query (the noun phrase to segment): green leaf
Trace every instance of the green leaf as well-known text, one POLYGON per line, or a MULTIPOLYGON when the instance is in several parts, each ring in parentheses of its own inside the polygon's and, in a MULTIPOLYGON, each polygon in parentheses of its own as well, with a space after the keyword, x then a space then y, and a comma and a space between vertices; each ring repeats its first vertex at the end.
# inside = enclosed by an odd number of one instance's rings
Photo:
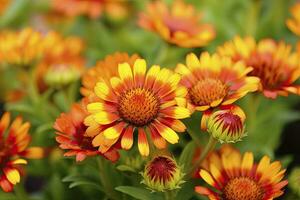
POLYGON ((196 145, 194 141, 192 141, 188 143, 183 150, 180 156, 179 160, 179 164, 183 166, 184 167, 184 171, 186 170, 185 167, 190 165, 189 164, 191 163, 193 156, 193 152, 195 152, 196 145))
POLYGON ((126 165, 118 165, 116 168, 120 171, 127 172, 125 171, 130 172, 134 172, 135 173, 136 172, 135 169, 130 166, 126 165))
POLYGON ((84 176, 75 175, 71 175, 66 177, 61 181, 66 182, 70 182, 69 188, 73 188, 78 186, 85 185, 91 186, 98 190, 103 192, 102 186, 99 184, 98 184, 93 180, 89 178, 84 176))
POLYGON ((136 187, 128 186, 119 186, 115 188, 116 190, 128 195, 136 199, 143 200, 161 200, 163 199, 162 196, 157 193, 151 193, 151 191, 146 189, 136 187))

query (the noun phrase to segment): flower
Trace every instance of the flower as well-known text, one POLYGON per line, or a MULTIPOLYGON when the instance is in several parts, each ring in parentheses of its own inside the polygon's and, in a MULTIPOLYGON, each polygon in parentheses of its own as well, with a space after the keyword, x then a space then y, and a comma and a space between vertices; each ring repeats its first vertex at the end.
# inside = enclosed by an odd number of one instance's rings
POLYGON ((293 168, 288 178, 289 180, 289 188, 296 194, 300 197, 300 168, 298 167, 294 168, 293 168))
POLYGON ((42 36, 40 32, 35 31, 30 28, 26 28, 18 32, 6 31, 2 31, 0 34, 0 54, 1 62, 13 65, 17 65, 25 67, 29 66, 34 62, 41 57, 43 48, 42 41, 42 36))
POLYGON ((4 13, 11 2, 11 0, 1 0, 0 9, 0 14, 3 14, 4 13))
POLYGON ((186 58, 186 65, 178 64, 175 70, 178 73, 182 76, 181 80, 181 84, 185 86, 188 90, 187 101, 187 107, 192 111, 196 110, 201 111, 206 111, 221 105, 229 105, 246 95, 249 92, 257 90, 259 79, 251 76, 250 77, 246 76, 252 69, 251 67, 247 67, 241 62, 234 63, 227 57, 222 57, 216 54, 210 55, 206 52, 201 54, 199 60, 194 53, 188 54, 186 58))
POLYGON ((118 152, 114 149, 112 149, 103 154, 97 150, 99 149, 92 146, 92 138, 84 136, 87 128, 84 124, 84 120, 88 113, 86 109, 86 106, 88 102, 87 99, 83 99, 81 103, 75 103, 73 104, 69 113, 62 113, 56 120, 54 126, 55 131, 56 129, 56 140, 60 145, 59 147, 62 149, 69 150, 63 155, 68 156, 76 156, 76 161, 78 162, 84 160, 88 156, 93 156, 98 155, 103 156, 108 159, 114 162, 118 160, 119 156, 118 152))
POLYGON ((168 156, 164 156, 160 155, 162 156, 157 156, 152 159, 145 167, 145 169, 143 173, 142 174, 143 178, 144 178, 142 182, 143 183, 148 186, 151 190, 158 191, 173 190, 179 188, 180 184, 184 183, 183 179, 184 175, 181 170, 181 169, 177 164, 174 159, 168 156))
POLYGON ((43 150, 38 147, 28 147, 31 141, 31 137, 28 132, 31 123, 27 122, 23 123, 22 118, 18 117, 10 124, 10 113, 4 113, 0 121, 0 138, 1 136, 0 145, 0 185, 3 191, 8 192, 12 191, 14 185, 20 182, 20 164, 27 164, 27 161, 23 158, 35 159, 40 159, 43 155, 43 150))
POLYGON ((300 3, 296 3, 295 5, 291 7, 290 11, 292 15, 293 18, 291 18, 286 20, 286 24, 291 31, 297 35, 300 36, 300 3))
MULTIPOLYGON (((245 114, 242 109, 236 106, 231 106, 228 108, 224 108, 220 110, 214 112, 208 117, 207 122, 207 132, 211 134, 214 138, 218 140, 222 143, 236 142, 241 140, 241 138, 246 136, 245 129, 244 121, 245 119, 245 114)), ((204 119, 206 118, 202 118, 202 120, 204 119)))
POLYGON ((93 94, 94 88, 97 82, 100 81, 105 81, 108 83, 113 76, 117 76, 118 72, 118 65, 125 62, 129 63, 130 66, 132 66, 137 58, 139 58, 139 56, 135 54, 131 56, 130 57, 127 53, 123 53, 117 52, 115 53, 107 56, 102 60, 97 62, 96 66, 88 69, 84 74, 82 78, 82 84, 83 86, 80 91, 82 95, 87 97, 93 94))
POLYGON ((142 59, 137 59, 132 67, 127 63, 119 64, 118 70, 120 76, 111 78, 109 84, 104 81, 99 81, 96 85, 94 91, 99 100, 89 104, 87 108, 90 114, 85 120, 85 124, 89 127, 86 133, 93 138, 93 146, 99 146, 99 150, 103 153, 110 149, 115 143, 121 143, 121 147, 127 150, 131 148, 133 144, 133 134, 136 130, 138 134, 138 148, 142 156, 149 156, 149 145, 147 137, 147 132, 153 143, 157 148, 161 149, 166 147, 166 141, 172 144, 177 143, 179 138, 175 131, 180 132, 185 131, 185 125, 179 120, 190 116, 189 110, 181 106, 177 105, 177 101, 182 101, 186 95, 186 91, 184 87, 178 85, 180 79, 179 75, 167 69, 160 69, 158 65, 151 66, 146 75, 146 62, 142 59))
POLYGON ((246 152, 243 156, 235 149, 227 147, 217 156, 210 160, 209 167, 208 169, 201 169, 199 173, 201 178, 212 187, 214 190, 207 187, 197 186, 195 187, 195 191, 200 194, 207 196, 210 200, 219 200, 223 199, 238 200, 244 199, 251 200, 266 200, 275 198, 283 194, 282 188, 288 183, 287 180, 283 180, 285 169, 281 170, 281 165, 279 161, 270 163, 270 158, 266 156, 263 157, 258 164, 254 162, 254 158, 252 152, 246 152))
POLYGON ((230 56, 233 61, 243 61, 248 66, 253 67, 253 71, 249 74, 260 78, 259 90, 263 93, 265 97, 275 99, 278 95, 287 96, 289 92, 300 95, 300 89, 299 85, 292 85, 300 76, 300 59, 296 52, 291 52, 291 46, 281 42, 277 43, 271 39, 265 39, 256 43, 254 39, 250 37, 241 38, 236 36, 233 40, 226 43, 222 46, 218 48, 218 53, 225 56, 230 56))
POLYGON ((86 15, 91 18, 94 19, 100 17, 102 13, 104 1, 106 0, 67 0, 62 3, 62 1, 60 0, 53 0, 51 1, 53 9, 57 11, 65 14, 66 16, 73 17, 81 15, 86 15))
POLYGON ((192 47, 199 47, 207 45, 211 40, 215 38, 215 31, 212 25, 208 24, 198 24, 201 17, 197 13, 192 5, 186 4, 181 0, 177 0, 169 7, 161 1, 155 1, 149 4, 148 5, 146 13, 141 13, 139 19, 138 23, 141 27, 151 31, 156 32, 164 39, 170 43, 175 44, 181 47, 191 48, 192 47))

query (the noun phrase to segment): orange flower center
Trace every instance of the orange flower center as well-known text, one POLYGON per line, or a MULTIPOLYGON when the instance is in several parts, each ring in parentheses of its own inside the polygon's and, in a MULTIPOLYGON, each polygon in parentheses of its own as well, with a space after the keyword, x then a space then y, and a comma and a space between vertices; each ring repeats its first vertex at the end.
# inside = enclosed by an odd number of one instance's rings
POLYGON ((223 196, 224 200, 262 200, 264 195, 264 192, 260 185, 255 181, 248 177, 236 177, 238 178, 231 179, 226 185, 223 190, 223 196))
POLYGON ((199 80, 194 86, 190 88, 189 93, 190 98, 193 104, 200 106, 208 105, 214 101, 224 98, 227 94, 227 86, 223 84, 220 80, 211 78, 206 78, 208 79, 199 80))
POLYGON ((271 54, 267 53, 267 54, 253 54, 247 62, 248 65, 253 67, 254 68, 250 75, 259 77, 261 79, 261 83, 264 88, 271 89, 275 89, 286 81, 289 77, 289 72, 287 67, 285 63, 279 60, 274 60, 273 56, 271 54))
POLYGON ((154 158, 147 167, 147 174, 150 179, 154 181, 158 181, 163 183, 164 184, 172 179, 176 170, 176 165, 174 162, 174 161, 167 157, 161 156, 157 156, 159 157, 154 158))
POLYGON ((159 110, 159 104, 160 106, 159 100, 153 92, 149 90, 142 88, 133 88, 135 89, 130 89, 126 91, 122 94, 121 95, 119 99, 119 107, 118 109, 121 116, 124 120, 125 121, 129 123, 139 127, 144 126, 148 124, 154 120, 158 114, 159 110))

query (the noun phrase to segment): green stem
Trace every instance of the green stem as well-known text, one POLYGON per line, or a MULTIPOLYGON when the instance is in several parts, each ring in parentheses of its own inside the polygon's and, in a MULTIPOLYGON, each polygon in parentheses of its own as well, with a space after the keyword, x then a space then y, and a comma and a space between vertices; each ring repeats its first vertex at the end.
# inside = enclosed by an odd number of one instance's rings
POLYGON ((261 98, 260 97, 258 94, 252 94, 249 98, 248 107, 249 107, 248 111, 247 115, 248 113, 248 133, 250 134, 255 130, 256 124, 256 119, 257 113, 260 103, 261 98))
POLYGON ((204 160, 208 155, 215 147, 216 143, 217 145, 217 141, 211 134, 208 142, 205 147, 200 156, 193 165, 189 172, 188 173, 189 176, 191 176, 197 168, 201 165, 204 160))
POLYGON ((175 192, 176 191, 171 191, 169 190, 164 193, 165 195, 165 200, 174 200, 175 194, 174 196, 175 192))
POLYGON ((29 73, 29 79, 28 92, 29 96, 34 103, 37 103, 39 100, 39 94, 36 83, 35 70, 35 68, 31 66, 29 73))
POLYGON ((23 185, 19 184, 18 184, 14 186, 14 191, 16 196, 18 200, 29 200, 29 199, 28 195, 23 187, 23 185))
POLYGON ((256 34, 257 28, 257 23, 261 8, 261 0, 253 0, 252 3, 252 5, 249 10, 247 26, 245 26, 245 32, 246 34, 254 36, 256 34))
POLYGON ((186 130, 191 137, 195 142, 198 147, 202 145, 201 144, 200 140, 195 132, 189 128, 188 129, 188 125, 186 130))

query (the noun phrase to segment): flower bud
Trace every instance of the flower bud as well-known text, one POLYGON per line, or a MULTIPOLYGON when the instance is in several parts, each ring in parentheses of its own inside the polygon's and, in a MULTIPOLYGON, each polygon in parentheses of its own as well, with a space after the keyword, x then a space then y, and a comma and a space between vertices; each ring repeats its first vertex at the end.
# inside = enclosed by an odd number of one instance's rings
POLYGON ((300 167, 296 167, 298 168, 294 168, 290 174, 288 180, 289 178, 289 186, 292 191, 298 196, 300 197, 300 167))
POLYGON ((239 109, 239 112, 235 112, 232 110, 220 110, 215 112, 208 118, 207 125, 207 130, 214 138, 218 140, 222 143, 227 143, 240 141, 242 137, 246 136, 244 122, 244 117, 245 115, 241 109, 239 109))
POLYGON ((175 160, 168 156, 157 156, 152 159, 146 166, 144 171, 142 174, 144 180, 141 182, 148 186, 151 190, 158 191, 173 190, 179 188, 180 184, 184 182, 182 179, 184 175, 181 170, 180 168, 175 161, 175 160))

